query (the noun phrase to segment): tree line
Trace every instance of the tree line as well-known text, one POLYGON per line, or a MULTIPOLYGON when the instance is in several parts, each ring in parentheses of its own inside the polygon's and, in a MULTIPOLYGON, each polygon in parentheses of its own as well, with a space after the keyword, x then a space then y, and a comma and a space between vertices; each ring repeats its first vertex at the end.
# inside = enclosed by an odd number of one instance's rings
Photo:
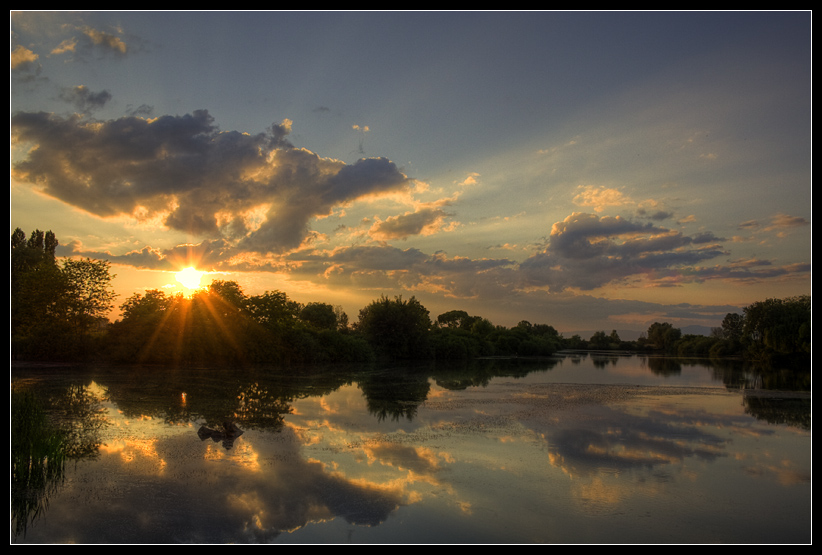
POLYGON ((637 341, 622 341, 616 330, 595 332, 587 341, 579 336, 563 337, 553 326, 522 321, 510 328, 492 324, 488 319, 455 309, 431 318, 429 311, 415 298, 381 297, 360 310, 354 323, 340 307, 320 302, 298 303, 280 291, 267 291, 260 295, 247 295, 236 281, 217 281, 189 296, 154 290, 134 294, 121 304, 122 319, 110 324, 106 317, 114 302, 109 262, 88 259, 56 261, 55 251, 58 241, 52 232, 33 231, 28 239, 19 227, 11 237, 11 350, 14 358, 62 360, 96 359, 115 362, 193 365, 260 363, 279 364, 368 362, 379 359, 457 360, 493 356, 545 357, 563 349, 657 351, 684 356, 745 356, 753 358, 810 354, 810 296, 766 300, 746 307, 741 314, 729 313, 710 336, 685 335, 671 324, 655 322, 637 341))
POLYGON ((10 323, 12 356, 35 358, 75 358, 89 351, 107 323, 106 316, 116 296, 111 287, 111 281, 115 277, 110 271, 110 262, 88 259, 58 261, 54 255, 58 242, 53 232, 33 231, 28 238, 18 227, 11 235, 10 272, 10 323))

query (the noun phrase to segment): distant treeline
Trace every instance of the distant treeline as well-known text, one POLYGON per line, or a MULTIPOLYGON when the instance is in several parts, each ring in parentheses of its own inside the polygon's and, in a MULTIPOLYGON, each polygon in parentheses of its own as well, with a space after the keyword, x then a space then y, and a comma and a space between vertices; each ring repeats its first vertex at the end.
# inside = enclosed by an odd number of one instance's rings
POLYGON ((810 296, 768 300, 747 306, 741 314, 729 313, 710 336, 684 335, 669 323, 654 323, 637 341, 622 341, 616 332, 599 331, 586 340, 576 335, 566 339, 551 325, 522 321, 512 328, 492 324, 488 319, 459 310, 445 312, 434 319, 416 298, 381 297, 360 310, 356 322, 352 322, 341 308, 320 301, 301 305, 279 290, 249 297, 235 281, 217 281, 188 297, 155 290, 130 296, 121 306, 122 319, 110 324, 105 316, 114 304, 109 262, 88 260, 58 262, 53 254, 58 241, 52 232, 33 231, 28 239, 19 227, 11 237, 11 357, 29 360, 96 360, 112 362, 188 365, 340 363, 395 359, 455 360, 494 356, 545 357, 563 349, 657 351, 684 356, 742 356, 759 359, 777 356, 810 356, 810 296))

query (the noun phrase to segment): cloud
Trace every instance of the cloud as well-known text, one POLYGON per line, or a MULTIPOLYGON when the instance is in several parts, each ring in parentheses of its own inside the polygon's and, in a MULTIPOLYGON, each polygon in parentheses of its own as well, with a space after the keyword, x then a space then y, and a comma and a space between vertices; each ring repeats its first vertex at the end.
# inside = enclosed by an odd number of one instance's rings
MULTIPOLYGON (((772 217, 769 224, 765 225, 764 231, 777 231, 806 226, 811 224, 808 220, 802 217, 788 215, 788 214, 781 213, 772 217)), ((755 230, 762 228, 763 224, 759 221, 755 220, 749 220, 739 224, 737 229, 748 230, 755 230)))
POLYGON ((55 47, 51 52, 52 55, 58 55, 76 51, 77 45, 77 38, 64 39, 57 47, 55 47))
POLYGON ((145 104, 141 104, 140 106, 134 107, 130 104, 127 108, 127 114, 134 116, 149 116, 153 114, 153 107, 149 105, 145 104))
POLYGON ((767 231, 798 227, 802 227, 811 224, 805 218, 787 215, 788 214, 778 214, 772 218, 770 225, 766 227, 767 231))
POLYGON ((739 224, 738 227, 740 229, 749 230, 754 229, 758 229, 761 225, 758 221, 754 220, 749 220, 739 224))
POLYGON ((510 291, 516 281, 514 261, 506 259, 472 259, 464 257, 449 258, 445 253, 427 254, 415 248, 401 249, 387 245, 343 247, 328 251, 310 250, 293 253, 287 258, 295 278, 315 281, 319 277, 327 283, 338 286, 355 287, 361 289, 387 289, 435 292, 449 297, 472 298, 481 294, 497 298, 510 291))
POLYGON ((81 112, 87 113, 95 110, 104 107, 107 102, 111 100, 112 96, 110 92, 106 90, 101 91, 97 93, 92 92, 86 87, 82 85, 72 88, 64 88, 59 95, 60 99, 73 105, 81 112))
POLYGON ((637 215, 641 217, 645 217, 655 221, 662 221, 673 217, 673 213, 671 212, 660 210, 654 211, 653 213, 649 213, 645 208, 639 208, 637 211, 637 215))
POLYGON ((585 186, 580 186, 581 191, 573 198, 573 202, 579 206, 588 207, 593 208, 595 212, 603 212, 607 207, 630 205, 634 204, 634 201, 627 197, 620 191, 614 188, 585 186))
POLYGON ((386 220, 375 223, 369 232, 372 237, 378 240, 404 239, 413 235, 430 235, 442 229, 444 221, 448 214, 438 207, 426 207, 397 216, 390 217, 386 220))
POLYGON ((35 63, 39 56, 31 50, 20 45, 17 45, 10 55, 10 69, 13 71, 27 71, 34 66, 35 63))
POLYGON ((661 227, 633 222, 622 218, 576 213, 553 225, 548 248, 524 261, 519 268, 523 286, 543 288, 556 292, 571 288, 587 291, 630 280, 657 287, 669 287, 715 280, 752 283, 770 279, 791 278, 810 274, 811 264, 803 263, 776 266, 767 261, 748 261, 744 264, 706 265, 709 260, 729 254, 719 243, 725 240, 708 231, 689 236, 661 227))
MULTIPOLYGON (((102 30, 78 22, 73 24, 63 23, 57 25, 53 22, 49 25, 55 29, 59 29, 61 34, 70 35, 63 38, 58 45, 51 49, 50 56, 68 55, 70 61, 77 61, 84 60, 92 56, 102 57, 113 56, 120 59, 143 49, 143 41, 135 36, 130 36, 127 43, 122 29, 102 30)), ((83 17, 76 17, 77 21, 83 17)))
POLYGON ((476 172, 471 172, 461 183, 460 181, 459 185, 464 186, 472 186, 477 184, 480 174, 476 172))
POLYGON ((524 261, 520 267, 524 285, 535 287, 547 287, 551 290, 559 291, 569 288, 592 290, 630 277, 652 279, 659 273, 694 265, 727 253, 718 245, 710 242, 720 240, 708 232, 691 238, 679 232, 650 224, 641 224, 619 217, 600 217, 593 214, 576 213, 553 225, 548 248, 524 261))
POLYGON ((113 53, 117 55, 125 55, 128 51, 128 47, 124 41, 114 34, 94 29, 90 27, 85 27, 82 31, 85 36, 89 39, 94 46, 103 51, 113 53))
POLYGON ((241 249, 256 252, 282 252, 298 247, 308 235, 311 218, 329 214, 333 207, 361 198, 402 190, 410 181, 386 158, 363 158, 352 164, 325 158, 305 149, 295 148, 287 139, 292 124, 289 120, 271 126, 266 132, 254 135, 233 131, 221 132, 206 109, 182 116, 166 116, 150 119, 133 116, 104 121, 90 121, 78 116, 65 118, 44 112, 20 112, 11 116, 11 143, 32 146, 25 158, 13 164, 12 177, 62 201, 100 217, 122 216, 161 217, 168 228, 210 238, 221 238, 238 243, 241 249), (266 207, 261 223, 253 229, 247 226, 246 213, 266 207))
POLYGON ((76 256, 107 260, 113 263, 144 269, 178 271, 181 267, 194 266, 203 269, 227 268, 234 252, 230 244, 223 240, 205 241, 198 244, 183 244, 164 249, 160 249, 148 246, 119 255, 101 251, 87 251, 79 241, 73 241, 66 245, 58 245, 56 255, 63 257, 69 257, 76 256))

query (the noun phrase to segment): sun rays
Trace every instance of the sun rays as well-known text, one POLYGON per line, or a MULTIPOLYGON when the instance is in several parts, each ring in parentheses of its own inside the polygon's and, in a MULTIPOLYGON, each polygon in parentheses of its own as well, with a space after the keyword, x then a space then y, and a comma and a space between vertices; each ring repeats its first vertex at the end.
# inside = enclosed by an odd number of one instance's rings
POLYGON ((193 267, 189 266, 175 274, 176 280, 187 289, 193 291, 201 288, 201 281, 206 272, 200 271, 193 267))

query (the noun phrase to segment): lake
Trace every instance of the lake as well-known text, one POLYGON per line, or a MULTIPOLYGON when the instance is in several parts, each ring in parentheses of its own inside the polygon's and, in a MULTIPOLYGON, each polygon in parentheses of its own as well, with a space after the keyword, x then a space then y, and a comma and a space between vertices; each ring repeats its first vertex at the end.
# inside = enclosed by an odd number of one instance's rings
POLYGON ((69 439, 65 461, 54 473, 12 491, 11 543, 801 543, 812 542, 811 397, 808 378, 784 370, 761 376, 741 363, 620 355, 570 353, 542 360, 484 360, 455 364, 277 369, 203 369, 11 366, 12 389, 34 392, 69 439))

